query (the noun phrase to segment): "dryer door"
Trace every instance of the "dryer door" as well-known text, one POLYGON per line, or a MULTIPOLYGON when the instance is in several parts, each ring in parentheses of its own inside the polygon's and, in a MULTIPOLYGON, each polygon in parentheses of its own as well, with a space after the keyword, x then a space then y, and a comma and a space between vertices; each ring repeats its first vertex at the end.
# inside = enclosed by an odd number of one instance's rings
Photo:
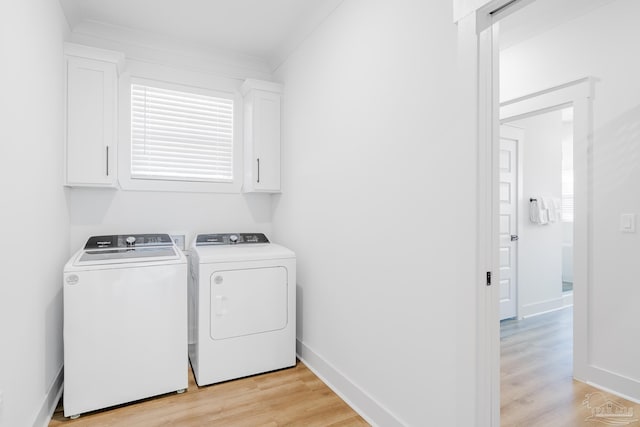
POLYGON ((277 267, 216 271, 210 276, 211 302, 210 332, 213 339, 218 340, 284 329, 288 323, 287 301, 288 284, 286 267, 277 267))

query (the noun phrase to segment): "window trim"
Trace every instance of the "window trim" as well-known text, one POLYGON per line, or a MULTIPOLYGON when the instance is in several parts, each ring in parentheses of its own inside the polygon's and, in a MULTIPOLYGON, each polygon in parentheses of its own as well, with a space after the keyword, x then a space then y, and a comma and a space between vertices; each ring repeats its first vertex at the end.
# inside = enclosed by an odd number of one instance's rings
POLYGON ((220 88, 204 87, 200 84, 191 84, 185 79, 179 82, 167 81, 170 79, 135 75, 127 72, 120 75, 119 88, 119 130, 118 153, 118 180, 122 190, 145 191, 190 192, 230 193, 240 193, 242 188, 243 166, 242 158, 243 154, 242 119, 243 107, 242 98, 237 88, 220 88), (139 84, 229 99, 234 101, 233 146, 233 178, 231 182, 212 182, 177 180, 132 178, 131 171, 131 84, 139 84))

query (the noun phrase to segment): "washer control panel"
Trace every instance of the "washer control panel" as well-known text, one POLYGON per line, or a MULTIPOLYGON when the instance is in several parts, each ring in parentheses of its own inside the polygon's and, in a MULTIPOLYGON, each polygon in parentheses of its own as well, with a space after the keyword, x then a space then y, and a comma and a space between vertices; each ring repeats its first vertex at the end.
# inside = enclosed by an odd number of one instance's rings
POLYGON ((84 249, 124 248, 158 246, 169 246, 173 244, 173 242, 168 234, 133 234, 129 235, 118 235, 96 236, 90 237, 85 246, 84 249))
POLYGON ((261 243, 269 243, 269 241, 265 235, 261 233, 228 233, 224 234, 201 234, 196 237, 196 246, 219 245, 250 244, 261 243))

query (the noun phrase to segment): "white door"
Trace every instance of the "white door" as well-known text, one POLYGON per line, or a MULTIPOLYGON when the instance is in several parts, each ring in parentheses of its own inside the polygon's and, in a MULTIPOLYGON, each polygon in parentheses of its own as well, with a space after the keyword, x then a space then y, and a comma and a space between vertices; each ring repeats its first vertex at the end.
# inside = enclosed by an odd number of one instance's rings
POLYGON ((500 266, 499 275, 500 297, 500 320, 516 317, 517 313, 517 241, 518 237, 517 224, 518 184, 518 144, 522 137, 522 130, 511 126, 501 125, 499 160, 499 191, 500 211, 499 222, 500 244, 500 266))

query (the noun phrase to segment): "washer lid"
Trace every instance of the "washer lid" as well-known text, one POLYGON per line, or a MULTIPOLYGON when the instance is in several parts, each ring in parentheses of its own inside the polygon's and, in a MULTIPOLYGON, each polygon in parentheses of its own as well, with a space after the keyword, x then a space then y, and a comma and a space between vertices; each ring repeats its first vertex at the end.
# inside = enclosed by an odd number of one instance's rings
POLYGON ((214 263, 227 262, 250 261, 277 259, 295 259, 295 253, 281 245, 266 243, 261 244, 231 245, 192 246, 191 251, 197 254, 200 263, 214 263))
POLYGON ((175 259, 177 255, 173 247, 169 246, 163 247, 146 247, 126 249, 87 250, 84 251, 77 262, 79 263, 94 262, 112 260, 120 261, 125 260, 130 260, 143 261, 148 258, 154 258, 153 261, 158 260, 159 256, 162 259, 175 259))
POLYGON ((125 263, 180 260, 181 256, 168 234, 132 234, 130 235, 118 235, 94 236, 89 238, 83 250, 80 251, 74 262, 74 266, 84 266, 125 263))

